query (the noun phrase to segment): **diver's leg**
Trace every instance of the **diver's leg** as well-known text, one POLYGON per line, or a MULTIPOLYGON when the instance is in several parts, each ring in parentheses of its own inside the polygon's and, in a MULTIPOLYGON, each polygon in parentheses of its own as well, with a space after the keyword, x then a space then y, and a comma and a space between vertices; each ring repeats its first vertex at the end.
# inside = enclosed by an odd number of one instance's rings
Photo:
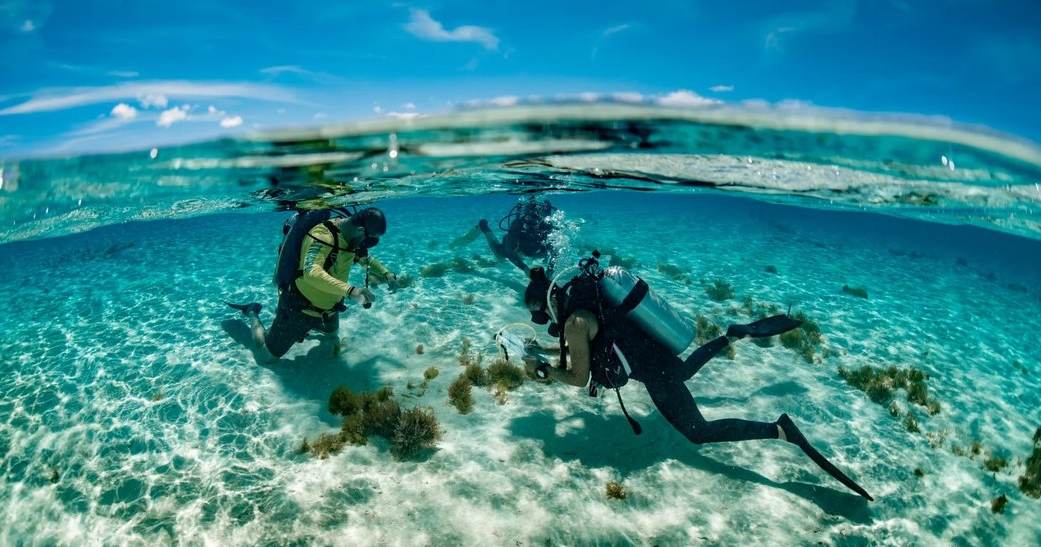
POLYGON ((516 246, 513 241, 512 232, 507 233, 502 242, 498 241, 495 235, 485 222, 480 226, 489 246, 496 256, 507 260, 526 273, 529 271, 527 266, 517 253, 516 246))
MULTIPOLYGON (((480 225, 476 225, 463 235, 455 239, 449 244, 449 248, 454 249, 461 247, 470 243, 475 240, 482 231, 480 225)), ((482 222, 486 223, 486 221, 482 218, 482 222)))
POLYGON ((670 424, 695 444, 744 441, 748 440, 775 439, 779 437, 779 428, 775 423, 750 421, 739 419, 724 419, 708 421, 702 416, 692 395, 683 383, 676 381, 659 380, 645 384, 654 404, 670 424))
POLYGON ((339 313, 334 313, 323 319, 320 329, 324 337, 330 341, 332 345, 332 353, 333 357, 338 356, 343 348, 343 345, 339 336, 339 313))
POLYGON ((699 347, 685 360, 675 369, 677 376, 680 381, 686 381, 698 372, 704 364, 728 346, 730 342, 727 336, 720 336, 699 347))

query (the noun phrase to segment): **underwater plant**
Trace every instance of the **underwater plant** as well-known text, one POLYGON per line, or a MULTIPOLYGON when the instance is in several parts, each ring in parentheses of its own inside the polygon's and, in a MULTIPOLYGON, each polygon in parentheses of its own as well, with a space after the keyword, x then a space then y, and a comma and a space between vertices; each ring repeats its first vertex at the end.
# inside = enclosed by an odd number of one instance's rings
POLYGON ((627 495, 623 485, 620 482, 611 480, 606 485, 606 494, 609 499, 624 500, 627 495))
MULTIPOLYGON (((925 382, 927 377, 923 371, 914 368, 902 369, 891 366, 885 369, 877 368, 866 365, 855 370, 851 370, 840 367, 838 373, 849 385, 866 393, 873 402, 889 406, 894 396, 894 390, 903 389, 907 392, 907 401, 926 408, 932 416, 940 412, 940 406, 938 402, 928 398, 927 388, 925 382)), ((897 416, 891 408, 890 412, 897 416)))
POLYGON ((448 389, 448 394, 449 402, 462 414, 467 414, 473 409, 472 388, 472 384, 470 380, 464 373, 459 375, 450 385, 448 389))
POLYGON ((706 293, 711 300, 718 302, 722 302, 734 298, 734 292, 732 287, 729 283, 722 279, 716 279, 712 284, 705 287, 706 293))
POLYGON ((1003 494, 996 498, 991 501, 991 509, 993 513, 1004 513, 1005 508, 1008 502, 1008 499, 1006 495, 1003 494))
POLYGON ((924 470, 919 467, 915 468, 913 473, 916 477, 920 478, 924 477, 925 473, 924 470))
POLYGON ((689 283, 690 279, 685 270, 675 265, 669 263, 659 262, 657 266, 658 271, 667 277, 675 281, 686 283, 689 283))
POLYGON ((914 433, 921 432, 919 427, 916 419, 912 413, 908 412, 903 420, 903 424, 908 431, 914 433))
POLYGON ((451 264, 440 262, 435 263, 424 266, 420 271, 420 277, 429 278, 441 277, 445 275, 451 266, 451 264))
POLYGON ((479 363, 473 363, 465 367, 463 374, 468 380, 473 385, 481 387, 489 385, 488 376, 486 372, 479 363))
POLYGON ((1006 459, 995 455, 992 455, 984 461, 984 468, 991 472, 995 473, 999 472, 1009 465, 1006 459))
POLYGON ((767 265, 763 270, 767 273, 776 274, 778 273, 778 269, 773 265, 767 265))
POLYGON ((784 347, 791 349, 800 355, 809 363, 813 363, 816 352, 820 347, 822 343, 822 338, 820 328, 818 324, 801 313, 797 313, 793 317, 802 322, 799 328, 788 331, 780 335, 779 340, 784 347))
POLYGON ((702 345, 722 335, 722 329, 704 316, 699 314, 696 318, 695 321, 696 332, 695 339, 696 344, 702 345))
POLYGON ((842 292, 849 295, 865 299, 868 299, 869 297, 867 290, 863 288, 859 287, 853 287, 844 284, 842 287, 842 292))
POLYGON ((330 396, 328 407, 330 413, 342 416, 347 416, 361 409, 363 403, 362 398, 354 393, 345 386, 338 386, 330 396))
POLYGON ((473 305, 476 301, 476 296, 472 293, 468 293, 462 298, 462 303, 466 305, 473 305))
POLYGON ((431 366, 424 371, 423 375, 425 380, 429 381, 435 378, 439 375, 439 369, 433 366, 431 366))
POLYGON ((500 381, 495 384, 494 395, 497 402, 500 406, 505 405, 508 401, 508 394, 509 388, 507 383, 500 381))
POLYGON ((441 435, 441 429, 432 409, 415 407, 402 412, 396 422, 391 440, 391 452, 401 459, 414 457, 422 451, 432 448, 441 435))
POLYGON ((396 425, 402 414, 399 404, 394 399, 389 399, 381 401, 373 399, 361 415, 361 420, 362 430, 366 436, 376 435, 388 438, 392 435, 395 429, 396 425))
POLYGON ((1034 435, 1033 440, 1034 444, 1032 453, 1027 459, 1025 463, 1025 471, 1018 481, 1020 490, 1027 495, 1036 498, 1041 498, 1041 427, 1038 427, 1034 435))
POLYGON ((346 442, 340 433, 323 433, 316 439, 310 443, 309 448, 312 455, 321 459, 326 459, 328 456, 339 452, 346 442))
POLYGON ((367 444, 368 439, 365 430, 365 420, 361 413, 356 413, 345 417, 341 425, 341 436, 344 441, 354 445, 362 446, 367 444))
POLYGON ((515 389, 524 383, 526 376, 524 369, 519 366, 510 364, 506 359, 499 358, 486 368, 487 383, 497 386, 501 384, 506 390, 511 390, 515 389))
POLYGON ((423 344, 417 344, 415 351, 416 354, 420 355, 424 354, 425 349, 423 344))

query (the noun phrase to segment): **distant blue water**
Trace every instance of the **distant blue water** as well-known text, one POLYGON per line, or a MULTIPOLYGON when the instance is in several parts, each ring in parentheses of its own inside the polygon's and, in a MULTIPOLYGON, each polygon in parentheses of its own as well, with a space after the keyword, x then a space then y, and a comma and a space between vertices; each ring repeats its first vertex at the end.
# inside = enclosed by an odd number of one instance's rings
POLYGON ((276 298, 270 280, 284 214, 253 210, 109 225, 80 234, 0 245, 0 330, 5 364, 0 379, 0 496, 5 506, 0 543, 412 544, 771 544, 1036 544, 1041 541, 1041 503, 1020 493, 1015 484, 1041 418, 1041 241, 976 227, 936 224, 865 212, 812 209, 705 192, 681 194, 606 191, 546 196, 567 213, 560 235, 572 261, 594 247, 636 260, 632 269, 687 316, 702 314, 720 325, 749 320, 744 297, 805 313, 820 324, 825 345, 812 364, 785 347, 740 342, 733 360, 718 356, 688 384, 706 416, 774 420, 782 411, 792 415, 810 439, 878 498, 870 505, 845 491, 790 445, 770 442, 693 446, 661 419, 639 383, 624 387, 626 404, 646 430, 633 437, 612 398, 590 399, 582 389, 526 383, 499 406, 490 391, 475 389, 475 412, 462 416, 447 403, 446 388, 460 372, 455 357, 464 337, 492 359, 492 335, 501 325, 528 320, 519 298, 525 276, 507 263, 482 268, 474 258, 490 256, 481 239, 454 253, 446 245, 484 216, 494 223, 517 200, 515 196, 433 197, 382 200, 390 230, 373 253, 394 270, 416 276, 416 286, 392 292, 380 289, 373 310, 349 309, 340 321, 347 348, 338 358, 315 339, 299 344, 277 365, 258 364, 245 346, 246 326, 221 300, 261 301, 269 325, 276 298), (295 453, 301 440, 338 427, 325 402, 340 383, 359 390, 391 385, 404 403, 433 407, 445 430, 436 452, 421 461, 397 461, 380 440, 322 461, 295 453), (916 410, 922 431, 913 433, 837 375, 838 366, 916 366, 929 374, 928 393, 943 405, 937 416, 916 410), (975 440, 1013 463, 999 474, 984 471, 981 459, 954 454, 975 440), (473 262, 475 271, 422 278, 422 267, 458 256, 473 262), (719 277, 732 283, 737 297, 721 303, 708 299, 702 284, 719 277), (606 481, 621 480, 630 494, 624 502, 605 498, 606 481), (1003 493, 1010 499, 1005 515, 991 514, 989 500, 1003 493), (414 388, 431 365, 442 372, 426 389, 414 388), (842 294, 844 283, 868 290, 867 300, 842 294), (666 263, 685 274, 670 277, 666 263))

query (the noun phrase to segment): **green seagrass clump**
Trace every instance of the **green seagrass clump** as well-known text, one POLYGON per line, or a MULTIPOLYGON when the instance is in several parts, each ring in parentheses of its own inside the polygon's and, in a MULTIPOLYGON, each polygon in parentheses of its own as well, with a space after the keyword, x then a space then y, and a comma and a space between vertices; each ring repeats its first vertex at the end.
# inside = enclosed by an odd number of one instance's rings
POLYGON ((467 414, 473 409, 472 387, 472 383, 465 373, 460 375, 450 385, 448 389, 448 398, 450 403, 462 414, 467 414))
POLYGON ((661 262, 657 266, 658 271, 667 277, 674 281, 681 282, 686 284, 690 284, 690 278, 685 270, 673 264, 661 262))
POLYGON ((330 396, 329 411, 343 417, 340 430, 334 433, 323 433, 313 440, 305 439, 299 448, 299 453, 309 453, 313 456, 324 459, 342 450, 346 444, 365 445, 372 436, 384 437, 391 442, 392 453, 399 457, 411 457, 425 449, 433 447, 440 434, 440 430, 432 410, 402 409, 393 396, 392 390, 388 387, 372 392, 355 393, 345 386, 339 386, 330 396), (437 432, 431 436, 430 431, 437 432))
MULTIPOLYGON (((940 408, 938 402, 929 398, 926 385, 927 375, 920 370, 914 368, 902 369, 892 366, 885 369, 868 366, 864 366, 857 369, 850 370, 840 367, 838 373, 849 385, 863 391, 873 402, 884 405, 889 405, 895 396, 895 391, 903 388, 906 392, 906 400, 910 403, 925 407, 931 415, 938 413, 940 408)), ((898 415, 890 408, 892 414, 898 415)))
POLYGON ((431 366, 424 371, 424 379, 428 381, 436 378, 439 374, 439 369, 435 367, 431 366))
POLYGON ((802 313, 797 313, 793 317, 798 320, 802 321, 800 327, 786 332, 779 336, 780 341, 783 346, 792 350, 801 356, 807 363, 813 363, 816 353, 821 347, 823 340, 819 325, 802 313))
POLYGON ((609 481, 606 485, 606 494, 609 499, 622 500, 626 498, 627 494, 623 485, 617 481, 609 481))
POLYGON ((1027 459, 1025 463, 1025 472, 1019 479, 1019 487, 1022 492, 1027 495, 1036 498, 1041 498, 1041 428, 1039 426, 1034 435, 1033 440, 1034 444, 1032 453, 1027 459))
POLYGON ((413 458, 424 451, 433 448, 441 436, 441 429, 432 409, 416 407, 402 412, 396 422, 391 440, 391 452, 401 459, 413 458))
POLYGON ((1005 508, 1008 502, 1008 499, 1006 495, 1002 494, 1002 495, 992 500, 991 505, 991 509, 993 513, 1004 513, 1005 508))
POLYGON ((712 284, 705 287, 706 293, 711 300, 718 302, 722 302, 734 298, 734 292, 732 287, 729 283, 722 279, 715 279, 712 284))
POLYGON ((526 373, 522 367, 510 364, 506 359, 499 358, 486 368, 487 384, 499 386, 503 386, 506 390, 513 390, 522 385, 526 378, 526 373))
POLYGON ((863 288, 859 287, 854 287, 847 285, 843 285, 842 290, 843 293, 849 295, 860 298, 868 299, 869 297, 867 290, 863 288))

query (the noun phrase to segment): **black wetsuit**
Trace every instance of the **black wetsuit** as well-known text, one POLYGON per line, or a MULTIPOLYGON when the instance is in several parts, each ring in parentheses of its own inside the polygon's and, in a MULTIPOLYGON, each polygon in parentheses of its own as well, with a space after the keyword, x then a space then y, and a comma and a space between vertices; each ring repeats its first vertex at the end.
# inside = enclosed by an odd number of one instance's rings
POLYGON ((631 370, 630 378, 643 383, 660 413, 680 432, 696 444, 778 438, 777 427, 774 422, 762 422, 731 418, 708 421, 701 413, 693 396, 684 384, 700 370, 703 365, 729 345, 727 337, 721 336, 699 347, 685 360, 681 360, 660 344, 644 334, 627 319, 616 319, 613 325, 601 325, 596 337, 591 342, 591 371, 596 370, 600 375, 605 370, 620 365, 620 358, 615 351, 615 346, 625 358, 631 370))
MULTIPOLYGON (((580 275, 557 291, 558 308, 557 315, 562 361, 566 355, 562 326, 577 309, 584 309, 598 317, 597 335, 590 342, 590 392, 594 394, 598 387, 619 388, 630 379, 642 381, 659 411, 675 428, 692 442, 698 444, 780 438, 779 430, 784 431, 787 441, 796 445, 818 465, 836 479, 868 500, 873 499, 868 493, 829 461, 814 448, 785 413, 776 422, 762 422, 731 418, 708 421, 700 412, 693 396, 684 384, 700 370, 704 364, 730 344, 728 336, 720 336, 699 347, 685 360, 679 358, 669 349, 642 331, 627 315, 647 293, 634 288, 618 306, 611 306, 602 300, 596 281, 580 275)), ((787 331, 800 323, 785 315, 761 320, 769 322, 779 320, 787 331)), ((748 333, 760 321, 747 325, 731 325, 732 329, 748 333)), ((639 426, 626 414, 635 432, 639 434, 639 426)))
POLYGON ((507 215, 500 220, 499 226, 506 231, 501 242, 497 241, 486 221, 482 220, 479 225, 493 251, 498 255, 508 260, 526 272, 528 268, 521 256, 545 258, 550 257, 552 249, 548 240, 552 227, 545 219, 556 209, 548 202, 525 201, 514 206, 507 215))

